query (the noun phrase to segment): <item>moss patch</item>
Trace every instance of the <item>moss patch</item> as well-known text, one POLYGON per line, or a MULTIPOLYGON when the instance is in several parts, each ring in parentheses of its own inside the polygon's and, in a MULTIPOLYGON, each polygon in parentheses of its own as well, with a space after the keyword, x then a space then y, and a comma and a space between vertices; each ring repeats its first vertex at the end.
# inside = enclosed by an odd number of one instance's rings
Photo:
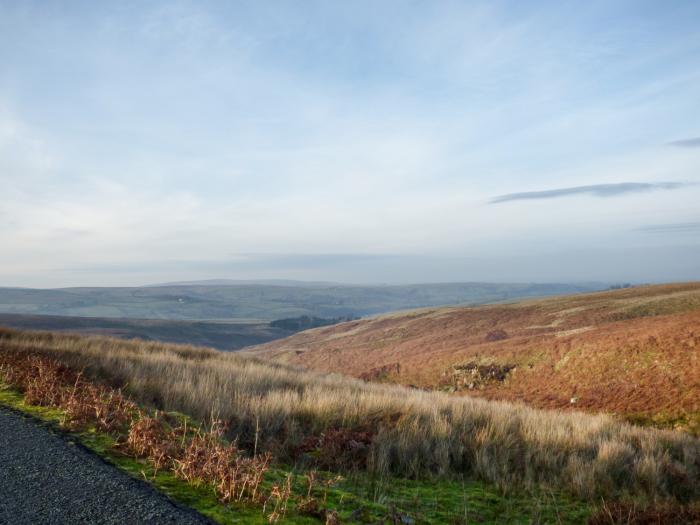
POLYGON ((692 412, 679 414, 677 413, 659 412, 654 414, 640 413, 636 413, 626 414, 623 419, 633 424, 644 426, 649 426, 664 429, 668 429, 686 432, 695 436, 700 437, 700 412, 692 412))

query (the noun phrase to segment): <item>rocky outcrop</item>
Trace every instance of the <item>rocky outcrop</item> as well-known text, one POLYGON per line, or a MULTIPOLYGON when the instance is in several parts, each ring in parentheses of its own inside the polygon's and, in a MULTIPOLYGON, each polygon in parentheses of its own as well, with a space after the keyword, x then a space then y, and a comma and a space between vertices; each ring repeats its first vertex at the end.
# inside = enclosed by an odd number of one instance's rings
POLYGON ((470 362, 453 366, 450 371, 452 387, 455 390, 483 388, 490 383, 501 383, 505 381, 512 372, 516 369, 516 365, 512 364, 499 364, 495 363, 487 364, 481 364, 474 362, 470 362))

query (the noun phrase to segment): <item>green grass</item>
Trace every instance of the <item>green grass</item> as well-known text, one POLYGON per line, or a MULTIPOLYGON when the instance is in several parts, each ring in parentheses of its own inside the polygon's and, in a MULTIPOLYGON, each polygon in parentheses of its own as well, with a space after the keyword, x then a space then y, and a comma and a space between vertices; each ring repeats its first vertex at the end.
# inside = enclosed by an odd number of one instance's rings
POLYGON ((679 314, 696 310, 700 307, 700 297, 696 295, 688 295, 684 294, 679 296, 646 301, 641 304, 626 307, 617 312, 611 314, 611 320, 617 321, 663 315, 679 314))
POLYGON ((386 515, 386 508, 394 508, 402 514, 409 515, 418 523, 432 524, 503 523, 523 524, 542 523, 582 524, 590 514, 590 508, 581 503, 566 499, 562 495, 546 494, 533 495, 515 494, 505 495, 483 483, 472 481, 442 481, 435 483, 423 481, 395 479, 372 480, 363 475, 340 483, 337 488, 354 496, 358 500, 339 503, 334 507, 340 510, 341 517, 350 517, 349 508, 359 509, 367 502, 372 502, 376 508, 367 507, 368 516, 374 509, 375 515, 386 515))
POLYGON ((626 414, 622 419, 638 426, 645 426, 683 431, 695 436, 700 437, 700 411, 694 412, 689 412, 680 414, 676 412, 671 413, 663 411, 652 414, 644 413, 638 413, 626 414))
MULTIPOLYGON (((417 525, 516 524, 583 524, 593 510, 588 505, 555 493, 515 494, 503 494, 494 487, 475 481, 438 481, 391 479, 374 479, 363 472, 345 477, 329 488, 317 484, 312 494, 321 507, 336 510, 343 523, 392 523, 388 516, 411 517, 405 522, 417 525)), ((144 479, 176 501, 193 508, 220 524, 267 524, 261 507, 239 504, 225 505, 219 504, 211 487, 190 485, 167 472, 155 473, 148 463, 121 455, 113 449, 114 437, 89 429, 70 436, 133 477, 144 479)), ((50 424, 58 428, 63 418, 61 410, 33 406, 25 403, 21 394, 0 384, 0 405, 20 411, 50 424)), ((293 477, 294 494, 306 494, 306 472, 289 467, 278 466, 270 471, 265 482, 268 487, 285 479, 291 471, 293 477)), ((312 525, 322 523, 319 518, 299 514, 290 500, 290 511, 283 523, 297 525, 312 525)), ((331 473, 319 473, 319 478, 328 479, 336 476, 331 473)))

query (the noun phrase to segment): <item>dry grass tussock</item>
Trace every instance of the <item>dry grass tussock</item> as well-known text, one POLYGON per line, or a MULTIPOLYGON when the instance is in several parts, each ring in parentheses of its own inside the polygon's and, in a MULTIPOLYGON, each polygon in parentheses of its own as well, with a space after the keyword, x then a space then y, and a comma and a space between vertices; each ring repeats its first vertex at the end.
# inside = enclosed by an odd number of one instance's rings
MULTIPOLYGON (((234 444, 223 439, 224 425, 216 419, 207 428, 188 426, 187 418, 178 418, 170 414, 146 411, 125 396, 120 390, 85 380, 82 374, 68 368, 55 359, 26 352, 0 351, 0 380, 23 392, 25 401, 30 404, 60 409, 63 414, 61 424, 72 430, 84 430, 93 428, 112 435, 115 440, 113 447, 128 456, 148 460, 156 473, 162 470, 170 471, 177 477, 193 485, 205 484, 211 487, 221 503, 243 502, 260 505, 269 523, 276 523, 286 515, 288 503, 291 497, 291 474, 284 483, 263 486, 272 458, 269 453, 248 456, 234 444)), ((294 499, 305 502, 309 499, 294 495, 294 499)))
POLYGON ((225 423, 228 435, 244 447, 270 453, 283 460, 293 459, 309 440, 334 433, 350 436, 332 456, 348 455, 354 462, 379 475, 393 474, 411 477, 466 475, 495 483, 504 489, 539 487, 564 489, 580 497, 596 500, 630 496, 661 500, 669 498, 684 501, 700 498, 700 441, 682 433, 641 428, 620 423, 609 417, 538 410, 519 405, 450 396, 387 385, 372 384, 337 376, 326 376, 268 363, 249 357, 184 346, 46 334, 0 331, 0 352, 26 352, 53 357, 71 368, 118 386, 123 386, 135 399, 164 409, 181 411, 204 422, 214 416, 225 423))

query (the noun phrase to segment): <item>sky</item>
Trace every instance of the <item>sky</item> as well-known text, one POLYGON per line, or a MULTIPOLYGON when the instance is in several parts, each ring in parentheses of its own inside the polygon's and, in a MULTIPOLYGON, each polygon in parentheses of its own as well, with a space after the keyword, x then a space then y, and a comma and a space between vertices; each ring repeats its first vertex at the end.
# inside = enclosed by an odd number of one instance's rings
POLYGON ((700 279, 700 1, 392 1, 187 1, 61 2, 0 0, 0 286, 135 285, 168 281, 219 278, 328 280, 355 283, 477 281, 562 282, 601 281, 658 282, 700 279))

